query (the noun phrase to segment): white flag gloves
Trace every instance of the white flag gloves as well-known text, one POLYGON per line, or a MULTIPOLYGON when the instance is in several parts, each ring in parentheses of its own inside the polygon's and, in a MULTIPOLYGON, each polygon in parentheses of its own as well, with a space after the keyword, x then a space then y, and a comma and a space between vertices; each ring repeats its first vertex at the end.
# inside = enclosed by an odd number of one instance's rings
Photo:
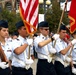
POLYGON ((52 60, 52 57, 51 59, 50 55, 48 55, 48 59, 47 60, 49 64, 52 60))
POLYGON ((71 62, 71 58, 67 56, 65 59, 66 61, 70 63, 71 62))
POLYGON ((27 64, 25 67, 27 70, 32 66, 27 64))
POLYGON ((76 44, 76 39, 74 39, 71 41, 72 45, 76 44))
POLYGON ((51 37, 54 38, 56 41, 59 37, 59 34, 55 34, 51 37))
POLYGON ((8 65, 10 64, 6 64, 6 62, 0 62, 0 68, 4 69, 10 66, 8 65))
POLYGON ((30 65, 34 62, 32 58, 28 58, 30 59, 26 59, 25 62, 25 63, 30 65))
POLYGON ((25 63, 26 63, 25 69, 26 67, 27 71, 31 66, 32 63, 34 62, 32 58, 30 56, 30 59, 26 59, 25 63))
POLYGON ((28 45, 32 45, 33 43, 33 39, 27 39, 27 43, 28 45))
POLYGON ((76 74, 76 68, 72 67, 72 73, 75 74, 76 74))
POLYGON ((50 51, 50 53, 55 54, 56 53, 56 49, 55 48, 51 48, 50 51))

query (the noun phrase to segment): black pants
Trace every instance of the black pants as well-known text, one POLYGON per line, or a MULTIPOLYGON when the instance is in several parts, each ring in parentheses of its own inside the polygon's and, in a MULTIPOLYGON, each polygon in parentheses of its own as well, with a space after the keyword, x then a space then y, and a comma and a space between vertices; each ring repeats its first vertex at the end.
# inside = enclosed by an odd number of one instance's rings
POLYGON ((0 67, 0 75, 10 75, 10 71, 11 72, 10 68, 2 69, 0 67))
POLYGON ((33 75, 32 68, 29 68, 27 71, 25 68, 17 67, 12 67, 12 75, 33 75))
POLYGON ((51 62, 52 63, 48 63, 46 59, 39 59, 37 65, 37 70, 36 75, 57 75, 55 70, 54 67, 53 63, 51 62))
MULTIPOLYGON (((73 64, 75 68, 76 68, 76 64, 73 64)), ((74 74, 72 73, 72 75, 76 75, 74 74)))
POLYGON ((57 75, 71 75, 71 70, 70 66, 66 67, 64 67, 64 65, 58 61, 55 61, 55 67, 57 75))

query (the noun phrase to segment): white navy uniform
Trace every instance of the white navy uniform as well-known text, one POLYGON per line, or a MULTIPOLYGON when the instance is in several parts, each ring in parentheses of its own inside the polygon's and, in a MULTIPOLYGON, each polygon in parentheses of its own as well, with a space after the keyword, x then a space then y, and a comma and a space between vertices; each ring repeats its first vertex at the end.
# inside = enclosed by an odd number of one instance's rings
MULTIPOLYGON (((39 35, 41 36, 37 36, 34 40, 34 43, 35 49, 37 53, 38 57, 37 70, 36 75, 56 75, 56 73, 54 69, 53 63, 51 61, 49 64, 48 60, 47 62, 48 56, 50 53, 52 47, 52 43, 50 43, 44 46, 45 47, 40 47, 39 48, 38 43, 43 41, 46 40, 46 37, 41 34, 39 35)), ((47 40, 49 38, 47 35, 47 40)))
POLYGON ((64 55, 59 52, 64 49, 68 46, 66 42, 63 40, 60 39, 60 38, 56 40, 55 48, 57 53, 56 54, 55 68, 57 72, 58 75, 66 75, 66 74, 70 75, 70 63, 66 63, 65 61, 66 57, 70 54, 70 50, 64 55))
MULTIPOLYGON (((18 55, 14 53, 14 51, 17 47, 19 47, 25 44, 25 43, 27 44, 26 38, 24 38, 22 36, 19 35, 19 37, 13 41, 13 59, 12 59, 12 65, 15 72, 17 70, 17 67, 20 73, 20 70, 24 71, 23 74, 24 75, 24 72, 29 71, 25 69, 25 67, 26 65, 24 65, 18 61, 27 62, 25 60, 28 59, 28 52, 29 50, 28 49, 29 47, 28 47, 25 49, 25 53, 24 52, 18 55), (20 69, 19 69, 20 68, 20 69), (26 71, 25 70, 26 70, 26 71)), ((32 69, 30 68, 32 73, 32 69)), ((32 48, 31 48, 32 49, 32 48)), ((29 75, 29 74, 28 74, 29 75)))

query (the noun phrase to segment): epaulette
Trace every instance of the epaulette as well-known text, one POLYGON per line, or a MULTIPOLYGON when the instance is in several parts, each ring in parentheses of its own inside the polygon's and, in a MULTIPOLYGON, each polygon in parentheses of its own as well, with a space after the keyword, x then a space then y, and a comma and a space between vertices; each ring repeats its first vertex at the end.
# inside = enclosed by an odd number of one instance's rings
POLYGON ((19 41, 18 37, 16 40, 19 41))
POLYGON ((12 42, 12 40, 9 41, 12 42))

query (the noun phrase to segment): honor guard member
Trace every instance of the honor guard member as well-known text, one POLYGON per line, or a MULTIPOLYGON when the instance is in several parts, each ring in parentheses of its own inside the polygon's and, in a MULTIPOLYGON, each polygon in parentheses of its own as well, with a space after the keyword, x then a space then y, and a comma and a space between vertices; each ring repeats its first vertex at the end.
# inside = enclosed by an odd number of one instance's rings
POLYGON ((35 38, 34 41, 35 50, 36 50, 38 57, 37 70, 36 75, 56 75, 56 70, 55 72, 54 66, 52 62, 52 57, 50 57, 51 54, 56 53, 56 50, 52 47, 51 42, 51 38, 49 38, 48 34, 49 36, 49 26, 48 22, 44 21, 43 21, 41 22, 40 22, 38 26, 40 33, 40 35, 35 38))
POLYGON ((65 25, 61 25, 59 32, 60 37, 58 37, 60 38, 56 40, 55 48, 57 53, 56 52, 56 56, 55 63, 54 63, 57 75, 71 75, 71 71, 70 66, 71 58, 69 57, 70 51, 70 49, 74 43, 73 42, 69 42, 68 46, 67 44, 64 40, 64 39, 66 35, 66 26, 65 25))
POLYGON ((11 66, 10 66, 10 58, 12 53, 12 47, 11 47, 11 44, 6 41, 5 39, 8 36, 9 33, 8 33, 8 22, 6 22, 5 20, 0 20, 0 75, 10 75, 11 70, 10 69, 11 66), (1 53, 1 50, 3 51, 3 53, 1 53), (3 59, 2 58, 3 58, 3 59), (1 59, 2 59, 2 60, 1 59))
MULTIPOLYGON (((76 75, 76 44, 74 44, 72 51, 72 65, 71 63, 72 67, 72 75, 76 75)), ((76 32, 75 30, 72 34, 73 38, 74 38, 73 41, 76 42, 76 32)))
MULTIPOLYGON (((33 42, 33 39, 29 39, 27 38, 28 36, 28 32, 27 34, 26 27, 24 25, 23 21, 18 21, 20 22, 16 23, 16 27, 19 34, 18 38, 13 41, 13 53, 12 66, 12 74, 15 75, 33 75, 33 72, 31 67, 30 67, 33 62, 33 59, 32 61, 31 56, 30 59, 28 53, 29 55, 29 44, 30 46, 33 42)), ((30 47, 30 51, 32 48, 33 47, 30 47)))

